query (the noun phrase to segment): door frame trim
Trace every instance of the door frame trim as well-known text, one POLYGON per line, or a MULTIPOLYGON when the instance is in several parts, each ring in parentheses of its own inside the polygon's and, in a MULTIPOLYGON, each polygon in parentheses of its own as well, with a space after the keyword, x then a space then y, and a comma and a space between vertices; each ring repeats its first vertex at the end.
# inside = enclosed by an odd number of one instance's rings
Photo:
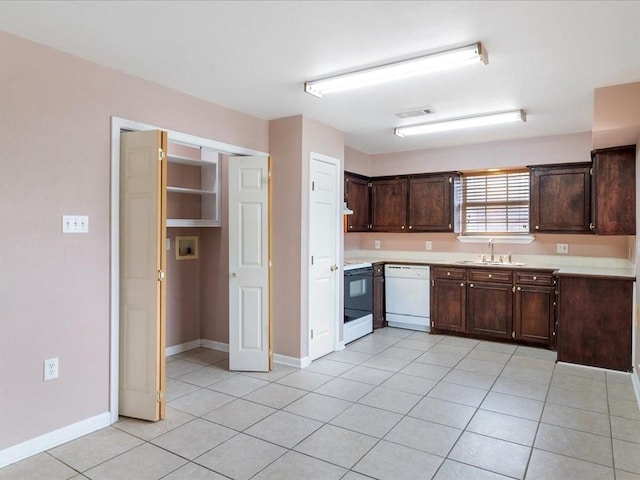
POLYGON ((110 207, 110 348, 109 359, 110 371, 109 375, 110 381, 109 408, 111 425, 119 420, 119 324, 120 314, 119 305, 120 271, 119 267, 120 251, 119 246, 120 226, 119 203, 120 187, 120 135, 122 131, 162 130, 167 132, 168 140, 174 143, 183 143, 188 145, 204 147, 224 154, 235 155, 268 156, 268 153, 204 138, 118 117, 112 115, 111 124, 110 207))
MULTIPOLYGON (((341 219, 342 203, 342 189, 343 179, 342 160, 332 157, 311 151, 309 155, 308 203, 307 222, 307 232, 310 232, 311 208, 311 183, 313 180, 311 177, 311 163, 315 160, 333 164, 336 168, 336 222, 337 226, 336 231, 335 244, 337 253, 336 258, 340 274, 335 289, 336 304, 333 349, 335 351, 340 350, 340 327, 342 316, 340 313, 344 308, 342 303, 340 294, 342 286, 343 264, 343 248, 341 248, 343 231, 341 219)), ((310 339, 311 331, 311 324, 308 320, 307 339, 307 361, 305 367, 312 362, 311 357, 310 339)), ((309 275, 307 295, 308 300, 311 295, 312 283, 309 275)), ((310 308, 311 304, 307 299, 307 319, 311 318, 310 308)))

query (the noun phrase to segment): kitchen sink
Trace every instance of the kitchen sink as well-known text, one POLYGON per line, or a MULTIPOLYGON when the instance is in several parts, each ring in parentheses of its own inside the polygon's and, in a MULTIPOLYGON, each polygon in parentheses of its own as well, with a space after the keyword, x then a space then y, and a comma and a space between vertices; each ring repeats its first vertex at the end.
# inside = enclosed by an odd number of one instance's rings
POLYGON ((525 263, 515 262, 507 262, 484 260, 459 260, 452 263, 467 265, 491 266, 525 266, 525 263))

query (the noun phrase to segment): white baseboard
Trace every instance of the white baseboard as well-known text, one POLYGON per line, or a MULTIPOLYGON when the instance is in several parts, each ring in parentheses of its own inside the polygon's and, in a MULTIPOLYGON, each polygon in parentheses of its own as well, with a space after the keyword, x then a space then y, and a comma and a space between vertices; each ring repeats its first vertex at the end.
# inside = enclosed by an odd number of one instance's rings
POLYGON ((110 425, 111 421, 110 412, 106 412, 34 438, 0 451, 0 468, 45 451, 110 425))
POLYGON ((297 358, 278 354, 274 354, 273 359, 274 363, 289 366, 296 368, 304 368, 310 364, 309 357, 297 358))
POLYGON ((168 347, 167 346, 165 350, 165 354, 167 357, 200 347, 202 345, 202 341, 203 340, 199 339, 188 342, 168 347))
MULTIPOLYGON (((198 347, 202 347, 224 352, 229 352, 229 345, 226 343, 204 339, 200 339, 166 348, 166 355, 168 356, 183 352, 198 347)), ((299 368, 305 368, 311 363, 308 357, 298 358, 278 354, 274 354, 274 363, 299 368)), ((344 342, 340 342, 338 349, 342 351, 345 347, 344 342)))
POLYGON ((229 352, 229 345, 226 343, 219 342, 205 339, 201 339, 201 346, 207 348, 219 351, 225 352, 229 352))
POLYGON ((639 410, 640 408, 640 379, 639 377, 640 373, 636 370, 632 375, 632 382, 634 387, 636 399, 638 404, 639 410))
MULTIPOLYGON (((290 366, 297 368, 303 368, 311 364, 307 357, 300 359, 293 357, 286 356, 277 354, 274 354, 274 363, 290 366)), ((205 339, 201 339, 201 345, 202 347, 224 352, 229 352, 229 344, 205 339)))

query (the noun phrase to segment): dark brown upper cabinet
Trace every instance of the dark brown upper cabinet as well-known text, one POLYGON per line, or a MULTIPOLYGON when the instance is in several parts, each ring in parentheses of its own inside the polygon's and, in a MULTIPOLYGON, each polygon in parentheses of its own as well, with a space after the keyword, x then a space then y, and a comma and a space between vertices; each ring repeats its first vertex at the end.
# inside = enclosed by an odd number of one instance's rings
POLYGON ((405 177, 380 177, 371 179, 371 223, 373 231, 384 232, 403 232, 408 231, 407 226, 408 179, 405 177))
POLYGON ((592 200, 591 207, 592 220, 591 229, 600 235, 636 235, 636 212, 635 189, 636 175, 635 171, 636 155, 636 149, 635 145, 621 147, 593 150, 592 155, 593 168, 592 175, 592 200))
POLYGON ((345 172, 345 191, 344 200, 349 208, 353 210, 353 214, 347 215, 347 232, 358 232, 369 231, 371 222, 370 215, 370 181, 368 177, 348 172, 345 172))
POLYGON ((449 232, 454 231, 459 232, 460 222, 459 210, 460 206, 459 198, 460 194, 460 175, 456 173, 444 173, 415 176, 410 176, 408 190, 408 230, 414 232, 449 232))
POLYGON ((590 175, 591 163, 577 163, 573 164, 542 165, 530 167, 530 233, 590 233, 590 223, 591 179, 590 175))

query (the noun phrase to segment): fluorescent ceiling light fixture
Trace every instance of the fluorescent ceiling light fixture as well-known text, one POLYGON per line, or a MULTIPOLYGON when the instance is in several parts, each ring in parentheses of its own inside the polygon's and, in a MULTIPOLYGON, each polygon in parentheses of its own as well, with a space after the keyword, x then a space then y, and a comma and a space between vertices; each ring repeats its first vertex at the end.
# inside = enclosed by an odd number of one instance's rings
POLYGON ((480 42, 471 45, 437 53, 348 73, 313 81, 305 82, 305 91, 320 98, 326 93, 331 93, 371 85, 459 66, 477 63, 488 64, 488 57, 480 42))
POLYGON ((492 125, 515 122, 526 122, 526 113, 522 110, 504 112, 468 117, 454 119, 395 128, 394 134, 401 137, 422 134, 469 128, 492 125))

